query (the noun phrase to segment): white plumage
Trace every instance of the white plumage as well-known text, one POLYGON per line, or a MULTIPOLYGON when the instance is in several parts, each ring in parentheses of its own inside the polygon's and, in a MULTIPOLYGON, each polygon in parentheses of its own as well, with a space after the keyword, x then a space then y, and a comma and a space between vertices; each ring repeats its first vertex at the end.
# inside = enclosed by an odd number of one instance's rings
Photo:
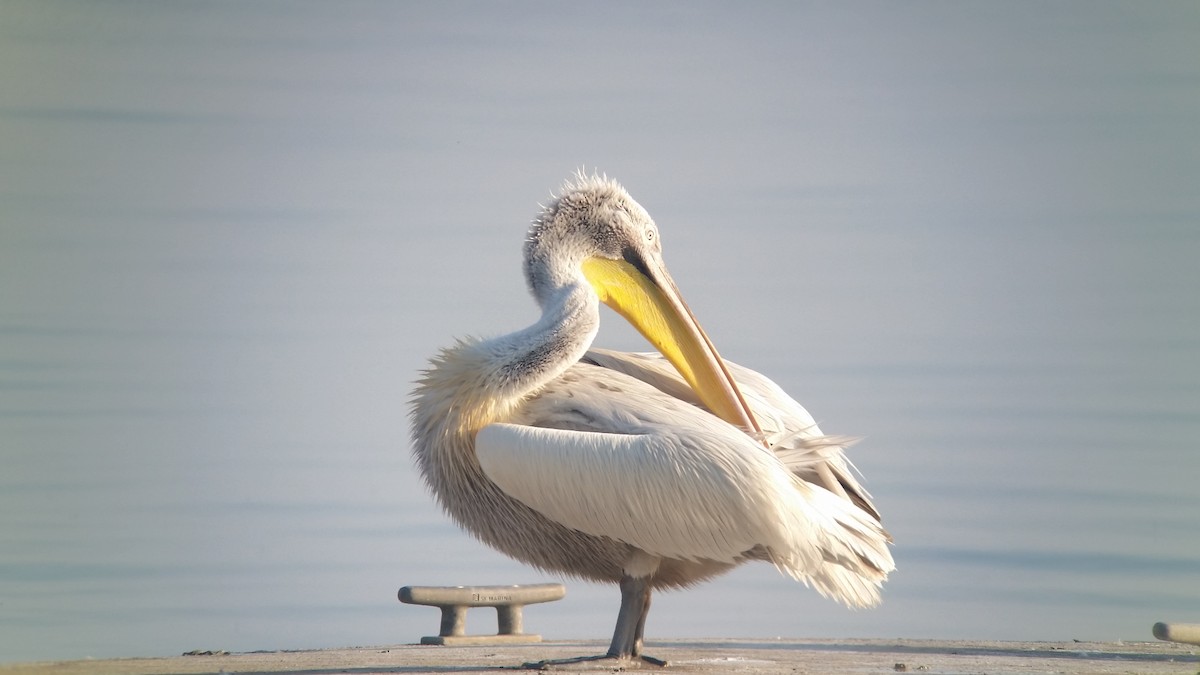
POLYGON ((608 658, 653 660, 639 654, 651 588, 691 586, 746 560, 769 560, 782 571, 851 606, 871 606, 879 601, 879 588, 894 565, 877 511, 853 474, 843 452, 847 439, 824 436, 809 413, 765 376, 722 360, 687 308, 662 263, 658 231, 644 210, 611 180, 580 176, 535 221, 525 245, 525 275, 543 313, 528 329, 489 340, 462 341, 436 358, 413 394, 414 453, 425 480, 448 513, 473 534, 499 550, 541 568, 621 585, 622 605, 608 658), (598 328, 600 301, 613 306, 665 354, 629 354, 589 348, 598 328))

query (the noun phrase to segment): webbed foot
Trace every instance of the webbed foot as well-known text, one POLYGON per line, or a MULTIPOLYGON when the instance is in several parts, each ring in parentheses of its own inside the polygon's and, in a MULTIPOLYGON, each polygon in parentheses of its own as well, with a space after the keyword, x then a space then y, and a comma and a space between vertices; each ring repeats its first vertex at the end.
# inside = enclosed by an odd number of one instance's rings
POLYGON ((644 655, 630 656, 617 656, 605 654, 600 655, 538 661, 523 664, 523 668, 537 670, 581 670, 599 667, 615 671, 621 671, 648 668, 659 668, 668 666, 667 661, 644 655))

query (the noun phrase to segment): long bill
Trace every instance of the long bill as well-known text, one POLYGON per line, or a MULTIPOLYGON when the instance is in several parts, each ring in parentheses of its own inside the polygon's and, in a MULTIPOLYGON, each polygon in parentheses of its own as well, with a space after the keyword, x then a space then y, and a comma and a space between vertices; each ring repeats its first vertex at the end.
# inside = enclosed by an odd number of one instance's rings
POLYGON ((583 272, 601 300, 627 320, 657 349, 670 361, 710 410, 729 423, 741 428, 761 439, 761 429, 726 365, 684 301, 673 281, 664 269, 652 269, 642 261, 616 260, 594 256, 584 261, 583 272))

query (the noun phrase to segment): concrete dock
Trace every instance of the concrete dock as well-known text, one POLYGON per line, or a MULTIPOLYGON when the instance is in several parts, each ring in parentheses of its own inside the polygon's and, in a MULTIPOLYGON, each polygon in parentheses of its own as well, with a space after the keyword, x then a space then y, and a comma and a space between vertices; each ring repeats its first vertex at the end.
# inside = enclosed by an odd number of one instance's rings
MULTIPOLYGON (((836 640, 688 640, 650 642, 645 652, 671 662, 663 675, 705 674, 858 673, 1065 673, 1069 674, 1130 673, 1196 675, 1200 670, 1200 646, 1163 642, 1016 642, 848 639, 836 640)), ((512 672, 526 662, 601 653, 608 645, 599 641, 556 641, 527 645, 483 646, 450 646, 407 645, 302 651, 235 653, 203 653, 171 657, 89 660, 0 665, 0 675, 232 675, 238 673, 270 673, 274 675, 311 675, 396 673, 417 674, 512 672)), ((612 673, 613 668, 594 665, 571 672, 612 673)))

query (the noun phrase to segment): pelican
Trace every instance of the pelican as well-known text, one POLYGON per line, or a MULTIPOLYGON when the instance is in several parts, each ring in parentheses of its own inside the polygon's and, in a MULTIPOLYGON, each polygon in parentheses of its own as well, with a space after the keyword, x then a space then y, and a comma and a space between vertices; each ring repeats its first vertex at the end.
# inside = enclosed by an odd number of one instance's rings
POLYGON ((531 224, 524 245, 524 274, 542 317, 529 327, 491 339, 462 339, 433 358, 412 394, 413 455, 428 488, 453 520, 487 545, 539 569, 619 586, 622 601, 608 653, 565 661, 612 659, 622 668, 666 663, 642 654, 644 629, 652 590, 690 587, 750 560, 767 561, 786 574, 853 608, 877 605, 882 583, 894 568, 887 534, 867 492, 858 483, 844 454, 846 439, 823 435, 809 413, 769 379, 752 370, 723 361, 682 298, 663 261, 659 231, 647 212, 614 180, 581 172, 568 181, 531 224), (624 353, 593 348, 602 301, 635 326, 659 353, 624 353))

